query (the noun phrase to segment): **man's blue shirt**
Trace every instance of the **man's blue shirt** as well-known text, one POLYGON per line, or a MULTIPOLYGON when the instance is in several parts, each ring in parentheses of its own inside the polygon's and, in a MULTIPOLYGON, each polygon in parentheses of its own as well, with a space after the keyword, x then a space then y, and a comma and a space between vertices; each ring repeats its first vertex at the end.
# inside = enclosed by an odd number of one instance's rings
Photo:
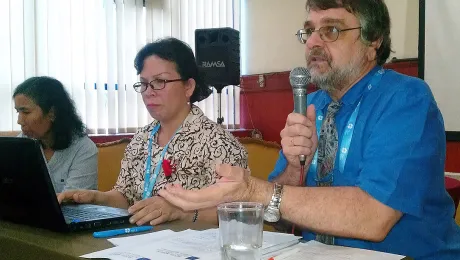
MULTIPOLYGON (((333 186, 357 186, 382 203, 404 214, 382 242, 373 242, 354 239, 335 237, 335 244, 387 252, 409 256, 419 259, 460 259, 460 229, 453 219, 454 203, 446 191, 444 181, 444 170, 446 143, 443 119, 428 85, 420 79, 403 75, 391 70, 386 70, 378 84, 369 85, 376 72, 382 68, 378 65, 349 90, 341 99, 342 106, 336 116, 336 122, 340 146, 344 130, 351 115, 361 100, 360 108, 343 173, 339 171, 339 158, 337 154, 333 176, 333 186)), ((312 104, 325 115, 328 105, 332 100, 325 91, 320 90, 308 95, 308 105, 312 104)), ((281 151, 274 170, 269 177, 270 182, 285 170, 287 163, 286 159, 281 151)), ((314 174, 309 173, 306 179, 306 186, 316 186, 314 174)), ((304 240, 315 240, 315 234, 304 230, 303 234, 304 240)))

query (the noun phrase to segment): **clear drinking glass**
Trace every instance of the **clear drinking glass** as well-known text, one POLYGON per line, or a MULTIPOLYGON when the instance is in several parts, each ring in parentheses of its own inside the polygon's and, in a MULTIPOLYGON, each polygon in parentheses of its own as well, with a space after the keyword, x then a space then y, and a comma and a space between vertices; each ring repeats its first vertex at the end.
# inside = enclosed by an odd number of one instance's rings
POLYGON ((260 260, 260 250, 262 246, 263 238, 263 217, 264 209, 262 203, 244 202, 234 202, 230 203, 225 203, 218 206, 219 229, 221 260, 260 260))

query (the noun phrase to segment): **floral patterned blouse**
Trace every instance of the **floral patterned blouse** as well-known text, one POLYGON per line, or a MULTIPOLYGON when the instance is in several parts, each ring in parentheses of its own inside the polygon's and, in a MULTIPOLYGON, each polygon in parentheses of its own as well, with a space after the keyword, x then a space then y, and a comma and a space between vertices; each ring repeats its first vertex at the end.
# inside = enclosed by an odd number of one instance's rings
MULTIPOLYGON (((171 179, 167 180, 161 167, 152 192, 152 197, 169 182, 179 184, 186 189, 193 190, 200 189, 215 183, 218 175, 214 172, 215 163, 224 163, 247 168, 247 152, 244 146, 229 132, 214 122, 207 118, 197 106, 192 105, 192 109, 179 130, 173 137, 168 147, 164 157, 176 165, 176 170, 172 172, 171 179)), ((149 137, 152 131, 159 122, 155 120, 151 124, 139 129, 126 148, 121 164, 121 169, 116 183, 113 189, 118 191, 126 197, 130 205, 142 199, 143 194, 149 137)), ((156 143, 158 133, 153 138, 152 148, 151 175, 160 159, 163 148, 156 143)))

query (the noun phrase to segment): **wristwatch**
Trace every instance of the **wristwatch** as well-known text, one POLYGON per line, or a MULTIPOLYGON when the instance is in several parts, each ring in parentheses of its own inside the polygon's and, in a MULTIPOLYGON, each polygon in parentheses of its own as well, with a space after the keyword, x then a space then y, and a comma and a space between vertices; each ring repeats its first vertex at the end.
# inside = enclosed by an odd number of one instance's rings
POLYGON ((271 200, 268 205, 265 209, 264 216, 264 220, 268 222, 276 222, 280 220, 281 217, 280 210, 281 197, 282 198, 283 185, 276 183, 274 183, 274 191, 271 200))

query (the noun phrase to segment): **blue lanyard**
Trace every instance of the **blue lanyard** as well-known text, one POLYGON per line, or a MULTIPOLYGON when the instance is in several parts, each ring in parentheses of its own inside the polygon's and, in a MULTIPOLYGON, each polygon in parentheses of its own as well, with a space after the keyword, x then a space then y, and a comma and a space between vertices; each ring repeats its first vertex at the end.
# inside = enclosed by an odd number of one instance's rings
POLYGON ((159 160, 154 170, 154 174, 151 176, 152 145, 154 136, 158 131, 160 127, 160 123, 159 125, 158 123, 152 131, 149 137, 148 152, 148 156, 146 164, 145 178, 143 195, 142 198, 145 199, 151 197, 152 192, 161 168, 162 163, 164 159, 165 154, 171 141, 177 132, 179 131, 180 127, 177 129, 175 133, 164 147, 159 160))
MULTIPOLYGON (((343 173, 349 150, 355 127, 355 125, 360 108, 361 100, 360 100, 349 119, 346 127, 343 134, 339 150, 339 170, 343 173)), ((367 88, 371 90, 373 86, 378 84, 382 77, 385 72, 383 68, 377 71, 374 75, 370 83, 367 88)), ((320 136, 320 129, 324 118, 323 114, 321 110, 317 110, 316 123, 317 135, 319 139, 320 136)), ((309 174, 314 174, 315 177, 317 173, 317 165, 318 149, 316 151, 309 168, 309 174)), ((330 177, 329 183, 333 181, 332 174, 328 174, 330 177)), ((324 182, 324 180, 315 180, 317 181, 324 182)), ((305 178, 305 182, 307 181, 305 178)))

